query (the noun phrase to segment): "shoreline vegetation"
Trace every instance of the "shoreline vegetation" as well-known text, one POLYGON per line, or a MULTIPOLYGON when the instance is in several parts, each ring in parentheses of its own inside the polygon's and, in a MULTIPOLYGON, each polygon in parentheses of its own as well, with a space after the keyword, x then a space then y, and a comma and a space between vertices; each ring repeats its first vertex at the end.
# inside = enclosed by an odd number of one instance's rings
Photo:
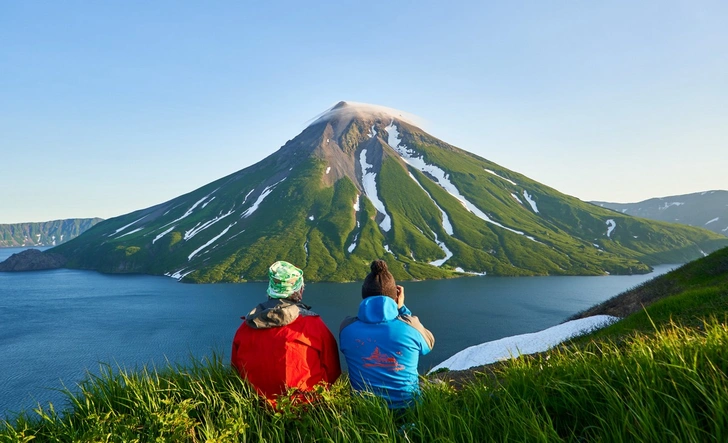
POLYGON ((278 411, 268 408, 218 355, 184 366, 129 371, 103 366, 99 375, 89 375, 75 393, 67 392, 68 404, 59 410, 50 405, 24 412, 0 424, 0 442, 155 441, 187 442, 276 441, 463 441, 727 441, 728 433, 728 248, 723 249, 654 279, 573 317, 621 312, 623 320, 539 354, 528 355, 465 371, 442 371, 423 378, 423 400, 398 419, 374 396, 352 394, 345 375, 328 391, 318 391, 319 401, 304 407, 282 399, 278 411))

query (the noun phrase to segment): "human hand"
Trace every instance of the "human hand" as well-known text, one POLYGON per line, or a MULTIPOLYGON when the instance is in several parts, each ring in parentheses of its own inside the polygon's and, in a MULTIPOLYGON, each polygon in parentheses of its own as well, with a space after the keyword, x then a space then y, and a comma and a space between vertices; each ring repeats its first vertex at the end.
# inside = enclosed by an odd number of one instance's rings
POLYGON ((404 306, 405 294, 404 287, 400 285, 396 285, 397 291, 397 303, 398 309, 403 307, 404 306))

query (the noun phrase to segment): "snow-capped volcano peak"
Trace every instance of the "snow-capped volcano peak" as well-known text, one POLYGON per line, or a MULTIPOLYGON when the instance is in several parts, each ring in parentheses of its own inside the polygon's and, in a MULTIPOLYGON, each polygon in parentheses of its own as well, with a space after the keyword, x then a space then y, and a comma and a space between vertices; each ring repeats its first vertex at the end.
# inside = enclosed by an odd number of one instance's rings
POLYGON ((384 106, 348 101, 341 101, 314 118, 311 125, 326 121, 334 121, 338 123, 348 124, 352 119, 357 118, 372 120, 381 119, 389 121, 394 119, 404 121, 419 127, 422 119, 412 114, 392 108, 384 106))

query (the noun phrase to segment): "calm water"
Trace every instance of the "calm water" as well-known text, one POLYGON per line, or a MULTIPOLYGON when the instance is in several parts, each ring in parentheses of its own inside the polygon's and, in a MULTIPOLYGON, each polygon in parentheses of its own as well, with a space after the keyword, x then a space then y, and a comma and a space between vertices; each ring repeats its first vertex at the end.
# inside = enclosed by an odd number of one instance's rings
MULTIPOLYGON (((62 269, 25 273, 0 273, 0 417, 10 417, 14 411, 50 402, 60 407, 66 400, 55 390, 63 386, 72 387, 88 372, 97 372, 100 363, 129 368, 152 364, 162 366, 168 361, 185 363, 191 357, 200 358, 216 352, 228 359, 232 337, 240 322, 240 316, 265 299, 263 283, 201 285, 181 284, 167 277, 103 275, 95 272, 62 269)), ((439 281, 405 282, 407 305, 436 336, 435 350, 422 359, 420 369, 424 371, 466 347, 507 336, 538 331, 557 324, 576 313, 670 269, 674 266, 660 266, 655 273, 645 276, 576 277, 474 277, 439 281)), ((304 300, 319 313, 336 336, 343 316, 355 314, 360 298, 360 283, 307 283, 304 300)), ((0 249, 0 262, 21 249, 0 249)))

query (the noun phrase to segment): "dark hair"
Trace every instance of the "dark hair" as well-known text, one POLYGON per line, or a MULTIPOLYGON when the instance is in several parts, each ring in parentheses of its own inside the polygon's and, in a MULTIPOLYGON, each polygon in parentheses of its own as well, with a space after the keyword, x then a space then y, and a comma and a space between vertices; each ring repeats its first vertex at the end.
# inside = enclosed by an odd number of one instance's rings
POLYGON ((362 287, 362 298, 366 298, 372 296, 384 295, 389 297, 396 301, 397 299, 397 289, 395 280, 391 273, 389 272, 387 264, 384 260, 375 260, 370 265, 371 271, 365 278, 362 287))

